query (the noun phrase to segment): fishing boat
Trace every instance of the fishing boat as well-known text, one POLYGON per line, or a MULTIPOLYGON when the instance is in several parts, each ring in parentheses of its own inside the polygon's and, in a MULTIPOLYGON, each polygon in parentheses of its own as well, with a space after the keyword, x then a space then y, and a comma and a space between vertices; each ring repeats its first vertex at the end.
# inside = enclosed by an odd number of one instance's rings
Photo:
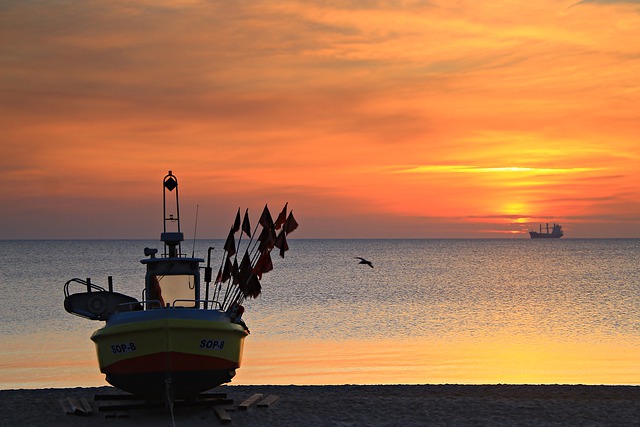
POLYGON ((160 255, 157 249, 144 248, 145 258, 139 261, 147 268, 140 299, 114 291, 112 275, 108 277, 108 287, 97 285, 90 279, 73 278, 64 284, 64 307, 70 313, 87 319, 106 322, 104 326, 93 333, 91 339, 95 344, 100 371, 105 374, 107 382, 121 390, 148 398, 190 398, 202 392, 231 381, 241 364, 244 340, 250 332, 242 317, 244 299, 257 297, 261 292, 261 275, 273 269, 270 254, 274 247, 279 248, 282 259, 288 247, 286 235, 298 227, 292 213, 286 215, 287 204, 274 223, 266 204, 259 222, 252 234, 247 210, 240 226, 240 208, 223 248, 223 259, 216 278, 212 280, 211 256, 214 248, 209 246, 205 267, 204 259, 183 254, 181 246, 184 239, 180 223, 177 179, 170 170, 163 180, 163 215, 164 229, 160 237, 165 249, 160 255), (242 237, 246 234, 249 240, 239 266, 237 259, 242 237), (237 246, 235 235, 240 232, 237 246), (202 269, 204 273, 203 284, 200 273, 202 269), (263 231, 257 233, 259 225, 263 231))
POLYGON ((564 234, 562 230, 562 226, 558 224, 553 224, 551 231, 547 222, 546 227, 543 232, 543 227, 540 223, 540 228, 538 232, 534 231, 529 231, 530 237, 533 238, 561 238, 564 234))

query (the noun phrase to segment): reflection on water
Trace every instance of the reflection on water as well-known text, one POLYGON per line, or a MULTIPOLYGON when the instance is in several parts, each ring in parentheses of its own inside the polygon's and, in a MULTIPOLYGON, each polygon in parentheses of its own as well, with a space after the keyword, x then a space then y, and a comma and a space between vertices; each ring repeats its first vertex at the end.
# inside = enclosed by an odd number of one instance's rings
MULTIPOLYGON (((492 341, 431 339, 313 341, 303 339, 298 341, 247 339, 242 367, 232 382, 237 385, 270 384, 497 384, 640 384, 640 346, 635 342, 612 341, 610 337, 604 337, 599 341, 584 344, 548 341, 520 342, 504 337, 492 341)), ((105 385, 104 376, 99 373, 93 345, 85 335, 77 342, 70 342, 63 336, 54 337, 45 353, 37 343, 48 340, 34 334, 23 341, 17 341, 15 350, 2 349, 4 359, 0 363, 1 389, 22 388, 96 386, 105 385)))
POLYGON ((434 340, 338 341, 334 342, 320 341, 279 341, 269 342, 253 341, 247 344, 244 365, 234 380, 235 384, 442 384, 448 383, 469 384, 494 384, 501 383, 524 384, 640 384, 640 373, 637 368, 640 357, 640 347, 635 343, 608 342, 583 344, 550 342, 522 343, 510 341, 506 336, 504 341, 491 342, 434 340), (612 346, 620 351, 611 352, 612 346))
POLYGON ((4 340, 0 346, 0 353, 3 357, 0 361, 0 389, 25 388, 37 388, 91 386, 105 385, 104 376, 99 371, 93 343, 89 339, 90 333, 81 336, 75 333, 54 332, 51 333, 16 335, 4 340))
MULTIPOLYGON (((243 365, 233 383, 240 384, 522 383, 640 384, 640 321, 636 312, 640 304, 640 240, 562 240, 556 241, 502 240, 292 240, 286 260, 274 259, 275 270, 264 277, 262 297, 246 303, 245 319, 253 333, 246 339, 243 365), (354 256, 363 256, 374 261, 375 269, 359 265, 354 256)), ((71 277, 91 277, 95 283, 106 283, 106 275, 113 274, 116 290, 139 297, 144 275, 142 248, 160 246, 155 242, 139 241, 60 242, 0 242, 0 293, 0 388, 104 385, 89 334, 103 324, 67 315, 62 306, 62 284, 71 277)), ((195 253, 204 254, 209 245, 221 247, 223 242, 199 241, 195 253)))

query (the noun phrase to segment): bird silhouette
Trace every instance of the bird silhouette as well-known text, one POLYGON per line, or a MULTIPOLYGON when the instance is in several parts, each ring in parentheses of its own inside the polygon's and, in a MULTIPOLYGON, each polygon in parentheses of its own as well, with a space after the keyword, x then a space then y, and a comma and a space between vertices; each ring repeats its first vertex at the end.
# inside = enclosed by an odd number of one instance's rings
POLYGON ((372 268, 374 268, 372 262, 365 259, 361 257, 356 257, 353 259, 358 259, 360 260, 359 264, 364 264, 370 266, 372 268))

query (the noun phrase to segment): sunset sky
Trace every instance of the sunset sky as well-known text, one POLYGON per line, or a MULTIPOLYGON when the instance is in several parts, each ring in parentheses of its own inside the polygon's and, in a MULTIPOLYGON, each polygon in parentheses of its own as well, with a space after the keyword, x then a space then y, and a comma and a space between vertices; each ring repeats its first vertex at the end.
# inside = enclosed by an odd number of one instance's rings
POLYGON ((554 0, 481 2, 476 0, 323 0, 43 1, 5 0, 0 3, 0 166, 3 176, 0 198, 0 239, 95 238, 158 238, 162 225, 162 179, 169 169, 179 178, 183 229, 191 237, 198 205, 198 238, 224 238, 238 207, 247 208, 255 221, 266 202, 276 215, 286 201, 301 226, 291 238, 415 237, 420 238, 528 238, 526 231, 546 222, 563 224, 566 237, 640 237, 640 0, 554 0))

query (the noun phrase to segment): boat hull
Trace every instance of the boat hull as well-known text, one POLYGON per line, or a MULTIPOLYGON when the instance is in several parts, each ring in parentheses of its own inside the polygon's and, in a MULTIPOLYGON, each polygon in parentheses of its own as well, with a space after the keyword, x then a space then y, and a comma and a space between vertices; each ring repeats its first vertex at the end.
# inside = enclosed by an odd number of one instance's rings
POLYGON ((562 234, 544 233, 540 233, 532 231, 529 232, 531 238, 560 238, 564 235, 562 234))
POLYGON ((230 322, 224 314, 213 311, 163 308, 156 310, 117 314, 102 328, 93 333, 91 338, 95 343, 101 372, 105 373, 107 382, 120 389, 138 395, 154 398, 165 397, 169 391, 171 398, 186 398, 230 381, 241 362, 244 339, 248 333, 243 326, 230 322))

